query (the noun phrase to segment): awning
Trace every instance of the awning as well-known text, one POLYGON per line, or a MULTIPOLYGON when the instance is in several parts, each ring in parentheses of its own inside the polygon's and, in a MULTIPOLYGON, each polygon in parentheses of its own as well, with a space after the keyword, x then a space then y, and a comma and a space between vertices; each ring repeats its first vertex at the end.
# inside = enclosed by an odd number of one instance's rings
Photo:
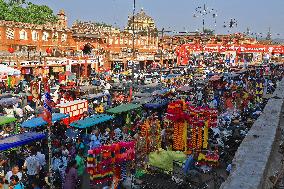
POLYGON ((122 104, 116 107, 112 108, 108 110, 106 110, 107 113, 114 114, 118 114, 123 112, 127 112, 133 110, 134 110, 141 107, 142 106, 138 104, 134 104, 130 103, 128 104, 122 104))
MULTIPOLYGON (((47 124, 47 122, 42 119, 44 118, 40 117, 36 117, 38 118, 35 118, 28 120, 24 122, 23 122, 21 126, 25 128, 33 128, 43 126, 47 124)), ((52 122, 55 122, 68 117, 70 116, 67 114, 57 113, 53 113, 52 116, 52 122)))
POLYGON ((109 115, 105 114, 97 114, 86 118, 82 120, 76 121, 70 124, 71 128, 72 127, 83 129, 95 126, 96 125, 110 120, 114 118, 113 117, 109 115))
POLYGON ((14 148, 20 146, 25 145, 31 142, 43 139, 47 136, 45 134, 33 132, 28 132, 30 133, 25 133, 11 136, 1 139, 0 140, 0 151, 9 150, 7 149, 14 148))
POLYGON ((4 107, 17 104, 17 103, 21 101, 17 98, 12 98, 14 97, 10 98, 4 98, 0 99, 0 106, 4 106, 4 107))
POLYGON ((168 100, 164 99, 157 99, 153 101, 144 105, 145 108, 152 109, 157 109, 165 107, 167 107, 168 103, 168 100))
POLYGON ((0 126, 3 125, 11 123, 16 121, 17 119, 14 117, 0 116, 0 126))

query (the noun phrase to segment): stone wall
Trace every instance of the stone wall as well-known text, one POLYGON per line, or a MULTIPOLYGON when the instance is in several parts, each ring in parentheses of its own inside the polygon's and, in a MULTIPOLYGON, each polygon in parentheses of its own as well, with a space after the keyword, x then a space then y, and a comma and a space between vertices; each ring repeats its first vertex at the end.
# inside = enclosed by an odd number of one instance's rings
POLYGON ((284 78, 279 84, 274 93, 272 98, 268 102, 262 113, 258 119, 256 120, 248 134, 241 144, 235 155, 232 165, 233 168, 231 173, 227 180, 222 184, 221 189, 265 189, 265 182, 267 175, 270 158, 272 154, 272 150, 275 144, 276 138, 276 134, 278 131, 280 117, 282 114, 282 108, 284 96, 284 78))

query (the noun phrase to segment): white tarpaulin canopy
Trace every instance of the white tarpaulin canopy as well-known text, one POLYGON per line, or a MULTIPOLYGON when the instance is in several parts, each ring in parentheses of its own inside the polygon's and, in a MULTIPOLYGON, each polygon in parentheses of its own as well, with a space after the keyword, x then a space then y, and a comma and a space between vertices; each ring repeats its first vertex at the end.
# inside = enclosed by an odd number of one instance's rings
POLYGON ((0 75, 7 75, 14 76, 19 75, 21 74, 20 70, 15 69, 11 67, 5 66, 7 65, 0 64, 0 75))

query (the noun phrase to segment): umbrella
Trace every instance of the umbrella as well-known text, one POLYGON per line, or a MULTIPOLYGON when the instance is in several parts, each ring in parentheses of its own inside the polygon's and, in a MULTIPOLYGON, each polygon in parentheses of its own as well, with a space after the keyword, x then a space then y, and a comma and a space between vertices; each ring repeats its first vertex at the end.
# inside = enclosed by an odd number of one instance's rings
POLYGON ((1 99, 0 100, 0 106, 6 107, 9 106, 17 104, 19 101, 19 99, 17 98, 3 98, 1 99))
POLYGON ((192 90, 193 88, 189 86, 183 86, 177 89, 179 91, 186 92, 192 90))

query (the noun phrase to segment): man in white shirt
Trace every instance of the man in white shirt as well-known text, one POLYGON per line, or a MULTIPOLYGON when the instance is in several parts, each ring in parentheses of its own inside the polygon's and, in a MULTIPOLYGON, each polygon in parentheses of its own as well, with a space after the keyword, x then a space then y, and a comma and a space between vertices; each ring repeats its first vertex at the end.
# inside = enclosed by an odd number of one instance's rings
POLYGON ((28 170, 27 171, 27 174, 29 183, 30 183, 38 176, 40 169, 40 163, 36 155, 37 152, 36 151, 33 147, 31 150, 31 155, 28 157, 26 159, 24 163, 24 169, 28 170))
POLYGON ((36 155, 36 156, 38 160, 40 165, 40 169, 44 168, 45 164, 46 166, 46 161, 44 153, 43 155, 39 150, 36 155))

